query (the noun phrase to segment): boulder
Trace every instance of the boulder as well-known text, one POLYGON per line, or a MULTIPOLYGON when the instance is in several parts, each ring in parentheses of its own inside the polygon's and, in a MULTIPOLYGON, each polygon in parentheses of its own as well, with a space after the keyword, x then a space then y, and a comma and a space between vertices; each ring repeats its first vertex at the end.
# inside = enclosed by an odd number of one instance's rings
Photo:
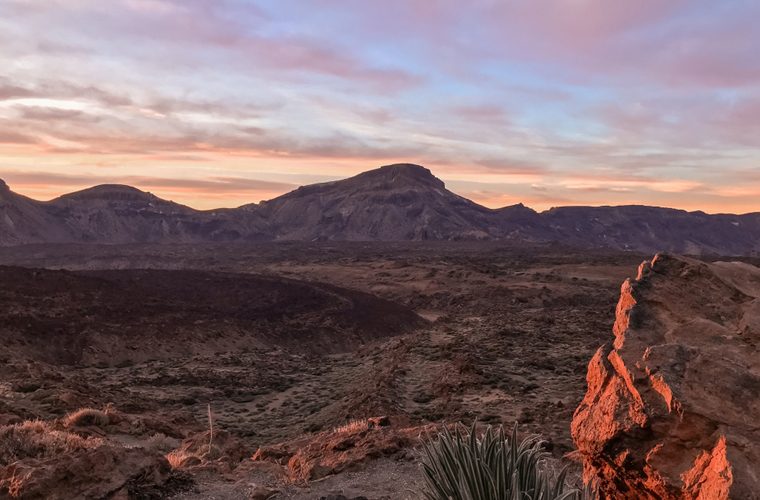
POLYGON ((640 266, 637 279, 624 282, 617 307, 612 341, 598 350, 587 368, 588 391, 575 413, 571 431, 584 467, 584 480, 597 484, 602 499, 760 499, 760 351, 760 269, 744 263, 706 263, 683 257, 659 255, 640 266))

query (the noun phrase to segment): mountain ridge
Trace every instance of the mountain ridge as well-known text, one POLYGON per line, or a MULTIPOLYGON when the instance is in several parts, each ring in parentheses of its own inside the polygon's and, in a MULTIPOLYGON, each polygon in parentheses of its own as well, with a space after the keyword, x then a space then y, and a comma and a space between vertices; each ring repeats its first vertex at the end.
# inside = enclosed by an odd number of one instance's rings
POLYGON ((162 198, 128 185, 103 184, 60 196, 50 201, 37 201, 16 193, 0 178, 0 246, 34 243, 186 243, 210 241, 308 241, 331 240, 368 241, 442 240, 504 240, 530 243, 555 241, 582 247, 599 247, 646 252, 664 251, 695 254, 756 255, 760 252, 760 213, 737 214, 717 214, 643 205, 554 207, 540 213, 520 203, 495 209, 482 206, 447 189, 444 182, 423 166, 404 163, 383 166, 346 179, 303 186, 270 200, 227 209, 199 210, 162 198))
MULTIPOLYGON (((428 168, 416 164, 406 163, 399 163, 382 166, 347 178, 303 185, 269 200, 263 200, 259 202, 251 202, 235 207, 219 207, 207 209, 199 209, 159 197, 152 193, 130 185, 115 183, 104 183, 63 194, 50 200, 38 200, 13 192, 5 180, 0 177, 0 193, 9 191, 18 196, 22 196, 39 203, 49 203, 64 198, 90 191, 112 188, 116 189, 121 188, 153 197, 157 199, 186 207, 196 212, 213 212, 227 210, 234 210, 245 207, 255 206, 268 203, 279 198, 316 187, 332 185, 353 179, 360 178, 366 174, 370 174, 388 169, 402 167, 409 167, 423 170, 430 174, 432 178, 441 183, 441 187, 445 187, 445 182, 434 176, 428 168)), ((464 197, 457 195, 486 210, 497 211, 514 208, 524 208, 538 214, 545 214, 552 211, 579 208, 590 209, 643 207, 664 210, 669 210, 683 212, 690 214, 702 214, 710 216, 731 216, 760 215, 760 211, 747 212, 743 213, 720 212, 712 213, 701 210, 689 210, 673 207, 632 203, 619 205, 568 205, 554 206, 544 210, 538 211, 526 205, 522 202, 495 208, 487 207, 464 197)))

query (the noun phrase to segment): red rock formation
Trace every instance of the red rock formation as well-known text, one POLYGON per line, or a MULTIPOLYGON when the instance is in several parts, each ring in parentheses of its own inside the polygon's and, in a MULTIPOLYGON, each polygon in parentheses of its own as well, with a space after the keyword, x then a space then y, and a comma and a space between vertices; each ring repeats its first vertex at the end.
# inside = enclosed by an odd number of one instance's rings
POLYGON ((585 481, 596 482, 604 499, 760 499, 760 352, 760 269, 743 263, 706 263, 686 258, 660 255, 640 266, 637 278, 623 283, 613 328, 614 342, 599 349, 589 364, 587 376, 588 390, 573 419, 572 434, 583 461, 585 481))

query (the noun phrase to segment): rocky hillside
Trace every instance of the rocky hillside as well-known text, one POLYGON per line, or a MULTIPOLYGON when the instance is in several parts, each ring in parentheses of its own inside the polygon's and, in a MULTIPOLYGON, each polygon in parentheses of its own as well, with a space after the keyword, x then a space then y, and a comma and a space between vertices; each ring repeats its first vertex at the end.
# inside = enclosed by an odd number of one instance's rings
POLYGON ((200 211, 162 199, 128 186, 105 185, 62 196, 48 202, 39 202, 14 193, 0 180, 0 246, 36 243, 90 242, 101 243, 171 243, 216 241, 337 240, 374 241, 433 240, 507 240, 515 242, 558 242, 575 246, 619 249, 646 252, 667 251, 686 254, 755 255, 760 252, 760 213, 741 215, 718 215, 642 206, 598 207, 561 207, 538 213, 520 204, 495 210, 484 207, 453 193, 425 167, 408 164, 386 166, 340 181, 305 186, 269 201, 231 209, 200 211))
POLYGON ((757 498, 760 481, 755 469, 760 460, 758 421, 760 417, 760 366, 757 342, 760 337, 760 269, 744 263, 722 263, 708 264, 691 259, 661 255, 641 265, 637 278, 623 283, 613 331, 614 339, 595 354, 588 367, 588 390, 573 419, 572 434, 584 463, 585 480, 599 483, 604 498, 625 499, 698 499, 757 498))

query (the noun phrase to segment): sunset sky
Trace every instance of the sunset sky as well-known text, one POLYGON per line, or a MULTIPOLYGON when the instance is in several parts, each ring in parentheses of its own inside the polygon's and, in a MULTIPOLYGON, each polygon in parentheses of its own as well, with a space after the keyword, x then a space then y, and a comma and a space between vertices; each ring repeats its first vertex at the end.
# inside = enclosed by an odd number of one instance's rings
POLYGON ((648 204, 714 212, 760 212, 760 1, 701 0, 472 0, 274 0, 264 1, 120 0, 0 0, 0 176, 17 192, 42 200, 98 183, 126 183, 196 208, 235 206, 274 197, 303 184, 346 177, 384 164, 402 161, 424 164, 457 193, 494 208, 521 202, 538 210, 561 205, 648 204))

